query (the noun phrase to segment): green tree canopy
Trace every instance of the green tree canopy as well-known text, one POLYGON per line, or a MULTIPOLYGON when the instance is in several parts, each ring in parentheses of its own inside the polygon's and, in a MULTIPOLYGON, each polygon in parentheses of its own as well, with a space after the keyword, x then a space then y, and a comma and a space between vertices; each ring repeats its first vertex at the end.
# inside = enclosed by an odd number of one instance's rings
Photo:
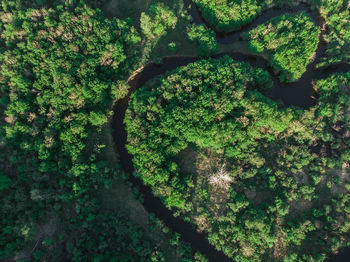
POLYGON ((248 48, 252 51, 258 53, 266 53, 269 57, 270 64, 275 68, 282 71, 281 79, 284 81, 294 81, 300 78, 305 71, 312 55, 316 51, 319 39, 320 29, 315 25, 310 17, 304 12, 296 15, 292 14, 284 15, 273 18, 268 22, 259 26, 244 35, 248 43, 248 48))
POLYGON ((236 1, 228 0, 194 0, 194 1, 202 13, 204 17, 209 23, 212 26, 218 30, 218 31, 229 32, 237 30, 244 25, 249 23, 253 21, 262 11, 267 5, 268 1, 264 0, 240 0, 236 1))

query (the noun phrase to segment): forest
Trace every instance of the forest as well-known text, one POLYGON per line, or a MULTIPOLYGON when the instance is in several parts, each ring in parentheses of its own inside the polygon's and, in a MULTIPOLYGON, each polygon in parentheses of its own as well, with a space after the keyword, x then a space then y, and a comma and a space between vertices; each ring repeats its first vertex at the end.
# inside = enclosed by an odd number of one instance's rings
POLYGON ((308 111, 282 108, 261 93, 272 87, 267 71, 253 69, 246 65, 225 57, 218 60, 203 60, 178 69, 158 79, 134 93, 125 119, 128 136, 128 150, 134 156, 133 160, 139 176, 177 214, 194 223, 198 229, 207 233, 209 242, 237 261, 264 261, 272 257, 277 260, 285 258, 289 261, 323 261, 327 252, 341 245, 349 236, 348 223, 338 221, 339 216, 345 218, 350 215, 344 210, 349 188, 341 158, 346 161, 348 153, 338 149, 343 148, 347 138, 334 145, 335 152, 330 157, 314 149, 315 145, 338 140, 328 128, 343 121, 349 106, 349 96, 341 102, 342 91, 337 90, 339 85, 349 86, 349 74, 334 75, 329 79, 318 82, 316 86, 320 96, 319 103, 308 111), (324 243, 318 243, 318 239, 325 239, 324 243), (332 108, 332 101, 336 107, 332 108))
POLYGON ((68 258, 74 261, 121 261, 125 260, 146 261, 162 261, 167 258, 169 249, 182 253, 184 258, 192 256, 187 247, 182 247, 180 241, 170 242, 173 236, 163 236, 165 244, 155 244, 154 239, 143 231, 150 230, 151 225, 145 229, 131 223, 124 209, 117 213, 100 209, 99 191, 110 186, 113 180, 122 180, 123 175, 118 165, 104 159, 103 149, 106 145, 102 140, 102 127, 107 124, 113 102, 124 97, 127 93, 128 88, 124 80, 136 58, 140 35, 129 22, 117 19, 105 19, 101 10, 90 8, 84 1, 75 6, 68 1, 53 8, 18 8, 18 2, 3 1, 2 6, 0 71, 2 120, 1 129, 1 217, 0 258, 4 259, 24 249, 17 257, 25 261, 63 261, 68 258), (26 243, 35 247, 31 250, 26 250, 26 243))
POLYGON ((347 1, 308 0, 304 1, 266 0, 97 0, 0 0, 0 261, 179 261, 183 262, 232 261, 325 261, 350 246, 350 176, 350 10, 347 1), (292 84, 309 88, 311 107, 287 106, 276 90, 286 88, 292 84), (268 10, 273 8, 282 12, 253 27, 248 27, 268 10), (240 39, 228 44, 221 41, 236 34, 240 39), (298 12, 299 4, 308 7, 298 12))

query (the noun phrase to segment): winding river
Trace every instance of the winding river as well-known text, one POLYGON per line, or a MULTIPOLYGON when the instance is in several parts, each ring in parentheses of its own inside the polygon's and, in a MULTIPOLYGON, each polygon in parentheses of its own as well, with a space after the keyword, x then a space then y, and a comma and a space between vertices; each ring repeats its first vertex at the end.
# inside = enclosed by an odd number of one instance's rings
MULTIPOLYGON (((315 104, 315 99, 313 95, 312 82, 315 80, 325 78, 330 74, 336 72, 346 72, 350 71, 350 64, 338 64, 325 67, 315 70, 315 66, 320 60, 325 51, 325 43, 321 41, 323 32, 322 32, 316 54, 312 62, 309 63, 307 70, 297 82, 286 84, 280 82, 278 77, 269 65, 267 61, 259 57, 251 55, 245 55, 238 53, 221 54, 216 56, 217 58, 227 55, 238 61, 244 61, 248 62, 253 66, 263 68, 269 72, 274 83, 273 88, 265 95, 274 100, 282 100, 285 106, 295 106, 306 110, 315 104)), ((114 110, 113 129, 113 135, 115 144, 115 148, 120 158, 121 166, 125 172, 132 174, 134 171, 132 160, 132 156, 128 153, 125 147, 127 140, 127 135, 123 121, 130 97, 133 92, 144 85, 148 80, 172 70, 198 60, 198 57, 170 57, 163 59, 163 63, 159 65, 152 63, 145 66, 143 70, 134 76, 129 82, 131 88, 127 97, 118 102, 114 110)), ((153 213, 160 219, 170 228, 181 235, 183 240, 189 243, 194 251, 199 251, 206 255, 210 261, 221 262, 232 261, 221 252, 216 250, 212 245, 210 245, 204 234, 197 232, 193 224, 183 221, 181 218, 173 216, 173 212, 166 208, 159 197, 154 196, 150 188, 144 185, 140 179, 131 174, 130 179, 133 184, 141 193, 144 200, 143 205, 147 211, 153 213)), ((318 26, 323 24, 317 10, 310 10, 309 6, 305 4, 300 4, 293 7, 285 7, 281 9, 275 8, 271 8, 265 11, 249 25, 244 27, 238 31, 229 34, 217 33, 217 42, 224 44, 228 44, 240 40, 240 34, 249 30, 269 20, 273 17, 288 13, 294 13, 302 11, 308 12, 318 26)), ((205 23, 198 10, 190 0, 184 0, 186 6, 192 5, 188 10, 193 19, 193 23, 201 24, 205 23)), ((350 248, 347 248, 338 254, 330 257, 326 262, 336 262, 349 261, 350 253, 350 248)))

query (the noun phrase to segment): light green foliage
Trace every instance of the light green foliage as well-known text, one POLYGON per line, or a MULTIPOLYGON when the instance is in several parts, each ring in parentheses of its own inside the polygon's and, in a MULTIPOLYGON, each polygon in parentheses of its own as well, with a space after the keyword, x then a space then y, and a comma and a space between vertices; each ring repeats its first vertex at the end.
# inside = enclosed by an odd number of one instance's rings
POLYGON ((196 252, 194 256, 194 261, 197 262, 208 262, 208 259, 202 254, 198 252, 196 252))
MULTIPOLYGON (((266 72, 256 69, 256 75, 249 73, 249 68, 247 64, 235 62, 228 58, 220 60, 201 61, 178 69, 172 74, 161 79, 161 86, 151 93, 141 89, 135 93, 126 116, 127 129, 130 138, 128 148, 132 153, 142 152, 143 157, 139 159, 135 155, 135 162, 142 174, 148 170, 143 163, 147 158, 150 164, 160 165, 165 160, 168 154, 173 155, 184 149, 190 141, 201 146, 220 148, 244 138, 240 136, 239 124, 230 121, 219 125, 214 125, 213 120, 223 118, 235 108, 248 101, 241 101, 246 87, 257 85, 262 89, 272 85, 266 72), (163 109, 159 100, 155 103, 157 96, 161 96, 167 101, 169 109, 163 109), (135 138, 148 134, 147 130, 159 130, 155 133, 151 132, 147 140, 140 140, 135 138), (217 81, 215 76, 220 73, 220 82, 225 88, 212 85, 217 81), (188 103, 189 107, 177 107, 177 102, 181 95, 182 104, 188 103), (147 103, 152 103, 152 110, 148 112, 147 103), (175 92, 171 88, 176 86, 182 89, 175 92), (182 134, 183 139, 179 138, 181 130, 187 131, 182 134), (164 139, 158 140, 162 137, 161 133, 165 135, 164 139), (158 152, 161 146, 164 152, 158 152), (199 99, 203 95, 204 100, 199 99), (159 143, 151 142, 153 140, 159 143), (155 151, 151 148, 158 149, 155 151)), ((169 171, 157 169, 158 175, 147 176, 150 180, 144 181, 151 185, 158 180, 167 181, 172 170, 176 170, 176 164, 168 163, 169 171)), ((268 119, 260 120, 254 116, 257 126, 262 127, 268 119)), ((256 96, 257 106, 262 106, 261 97, 256 96)), ((250 113, 255 114, 254 108, 250 113)), ((252 127, 251 132, 255 132, 252 127)), ((251 139, 247 138, 247 142, 251 139)))
POLYGON ((305 13, 301 13, 296 15, 283 15, 272 19, 268 22, 257 27, 245 35, 248 42, 248 48, 252 51, 258 53, 265 53, 269 55, 269 60, 271 65, 282 72, 281 80, 286 81, 294 81, 300 78, 305 71, 310 59, 311 55, 315 52, 317 48, 320 31, 314 24, 310 17, 305 13))
POLYGON ((326 121, 330 124, 335 124, 339 122, 343 122, 345 127, 350 129, 350 119, 348 113, 350 109, 350 89, 349 85, 350 81, 350 72, 345 74, 333 75, 328 78, 317 81, 317 84, 313 87, 320 97, 318 99, 318 103, 316 107, 316 111, 317 117, 322 117, 323 121, 326 121))
POLYGON ((91 112, 89 116, 89 120, 92 125, 95 126, 102 126, 107 123, 108 120, 106 115, 100 113, 92 112, 91 112))
POLYGON ((168 44, 168 49, 171 51, 175 52, 179 49, 178 48, 175 42, 172 42, 168 44))
MULTIPOLYGON (((179 233, 174 234, 159 221, 140 227, 134 212, 123 214, 123 208, 111 211, 103 208, 100 193, 122 175, 118 167, 108 159, 104 132, 111 115, 111 105, 127 95, 130 88, 126 81, 134 66, 145 63, 150 52, 161 61, 164 54, 158 50, 177 51, 178 43, 192 54, 194 50, 185 35, 188 18, 181 1, 168 2, 170 9, 165 4, 147 1, 123 13, 124 18, 130 14, 134 18, 123 21, 113 17, 106 19, 99 9, 90 8, 85 0, 36 0, 1 0, 0 10, 0 260, 10 260, 22 251, 31 250, 30 261, 59 261, 63 259, 76 261, 170 261, 175 257, 184 261, 207 261, 206 257, 196 252, 192 257, 190 248, 182 243, 179 233), (141 13, 141 39, 132 24, 133 19, 137 24, 141 13), (179 24, 168 38, 162 36, 179 24), (144 57, 140 64, 140 46, 144 57), (158 42, 160 49, 153 49, 158 42)), ((310 110, 283 109, 264 95, 272 84, 267 72, 226 58, 202 60, 176 70, 152 81, 134 94, 127 113, 128 149, 134 156, 133 160, 139 175, 176 215, 195 224, 216 248, 238 261, 323 261, 326 255, 344 246, 350 237, 350 186, 346 178, 350 161, 349 87, 350 73, 336 74, 315 83, 317 102, 310 110), (192 163, 183 164, 182 159, 192 163)), ((248 33, 251 50, 269 56, 271 64, 284 72, 283 79, 291 82, 301 76, 316 46, 319 32, 308 16, 303 13, 276 18, 248 33)), ((259 0, 194 0, 205 18, 218 31, 233 31, 250 22, 272 2, 259 0)), ((349 60, 349 11, 346 0, 333 1, 312 1, 327 23, 327 52, 322 64, 349 60)), ((197 45, 200 56, 209 56, 217 52, 215 33, 204 26, 192 25, 187 36, 197 45)), ((90 1, 96 7, 105 1, 90 1)), ((133 3, 124 0, 122 7, 133 3)))
POLYGON ((165 5, 161 3, 156 3, 158 4, 151 5, 147 13, 141 13, 140 24, 143 33, 146 37, 151 39, 155 38, 159 38, 162 36, 166 35, 168 29, 175 28, 177 22, 177 18, 171 10, 165 5))
POLYGON ((209 29, 204 25, 197 25, 193 24, 189 29, 187 34, 189 39, 193 42, 198 46, 198 56, 201 57, 207 57, 215 54, 218 50, 215 33, 213 30, 209 29))
POLYGON ((112 98, 116 101, 125 97, 128 93, 130 87, 127 83, 127 82, 123 80, 119 80, 115 82, 114 82, 111 87, 111 92, 112 98))
POLYGON ((321 0, 320 6, 321 14, 324 18, 327 25, 327 32, 326 36, 327 44, 327 49, 325 55, 323 59, 322 65, 340 62, 350 62, 350 11, 349 4, 347 0, 330 1, 325 0, 321 0))
POLYGON ((264 0, 199 0, 193 0, 196 4, 209 24, 218 30, 218 31, 229 32, 236 30, 242 27, 242 26, 251 22, 259 15, 266 6, 268 1, 264 0))

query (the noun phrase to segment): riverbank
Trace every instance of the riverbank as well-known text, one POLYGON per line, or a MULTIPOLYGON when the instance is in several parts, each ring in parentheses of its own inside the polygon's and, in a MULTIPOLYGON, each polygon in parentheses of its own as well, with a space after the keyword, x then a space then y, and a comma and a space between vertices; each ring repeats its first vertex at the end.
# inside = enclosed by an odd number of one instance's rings
MULTIPOLYGON (((272 99, 279 99, 284 102, 285 107, 294 106, 306 109, 310 107, 314 104, 312 84, 314 80, 324 78, 332 72, 339 71, 346 71, 348 64, 343 64, 339 67, 330 66, 314 70, 315 65, 319 60, 325 50, 321 40, 313 60, 308 66, 306 73, 297 82, 289 84, 283 84, 279 82, 277 76, 268 65, 266 59, 241 53, 236 54, 228 53, 233 58, 240 61, 248 61, 254 65, 265 69, 271 73, 271 76, 274 80, 274 87, 269 95, 272 99)), ((126 172, 130 173, 134 172, 132 161, 132 156, 129 155, 125 148, 126 138, 125 128, 123 122, 123 117, 131 94, 136 90, 144 85, 148 81, 159 75, 163 74, 176 68, 198 60, 200 58, 183 56, 169 57, 164 56, 161 64, 149 63, 138 70, 128 82, 131 87, 131 91, 128 96, 117 104, 115 110, 115 118, 113 121, 114 134, 116 149, 120 156, 120 160, 123 168, 126 172)), ((197 239, 197 233, 191 225, 173 217, 172 213, 164 207, 160 199, 155 198, 149 188, 145 187, 140 180, 132 176, 131 180, 134 186, 138 187, 146 200, 144 204, 147 210, 151 210, 171 228, 180 233, 186 241, 190 241, 192 248, 203 251, 212 260, 221 261, 225 260, 217 260, 219 256, 224 259, 221 254, 214 252, 201 234, 197 239)), ((224 42, 231 37, 235 41, 240 38, 237 33, 230 36, 223 36, 224 42)), ((219 57, 225 54, 219 54, 214 57, 219 57)), ((225 52, 229 50, 226 46, 225 52)), ((308 8, 304 6, 300 9, 308 8)), ((296 10, 300 10, 298 6, 296 10)), ((314 20, 317 17, 313 16, 314 20)), ((235 46, 235 43, 230 44, 235 46)))

